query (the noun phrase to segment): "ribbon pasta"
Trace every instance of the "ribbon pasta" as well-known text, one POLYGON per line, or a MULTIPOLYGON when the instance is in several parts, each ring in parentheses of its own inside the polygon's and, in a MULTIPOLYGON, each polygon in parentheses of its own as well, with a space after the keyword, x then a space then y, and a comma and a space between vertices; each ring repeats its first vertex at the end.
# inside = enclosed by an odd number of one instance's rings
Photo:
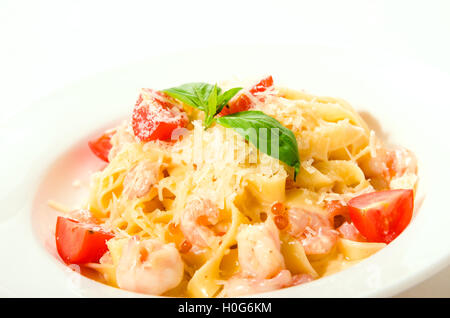
MULTIPOLYGON (((193 111, 189 112, 191 123, 178 141, 141 143, 134 138, 127 122, 119 127, 112 139, 113 148, 110 154, 110 162, 104 169, 93 174, 86 208, 116 235, 108 244, 110 259, 106 262, 88 265, 103 275, 103 281, 117 287, 115 272, 127 238, 137 235, 142 239, 154 238, 179 247, 184 241, 183 232, 170 230, 182 223, 187 204, 193 198, 206 198, 215 204, 220 212, 217 222, 208 225, 210 232, 215 234, 209 246, 192 249, 182 255, 185 271, 182 282, 174 289, 163 294, 169 296, 214 297, 219 294, 225 282, 240 273, 237 238, 238 233, 243 227, 262 223, 270 215, 273 202, 282 202, 288 208, 297 208, 327 216, 326 203, 332 200, 347 201, 357 195, 378 189, 380 184, 373 184, 365 169, 376 146, 380 144, 358 113, 346 102, 340 99, 316 96, 285 88, 277 88, 276 94, 268 95, 265 102, 256 104, 255 108, 273 117, 294 132, 298 143, 301 162, 300 173, 294 182, 292 168, 262 153, 231 130, 215 124, 207 130, 203 130, 200 112, 193 111), (157 182, 143 195, 133 195, 138 189, 130 189, 126 179, 144 161, 154 164, 157 182)), ((382 248, 385 244, 350 241, 341 237, 330 253, 313 257, 306 254, 301 242, 285 231, 280 231, 280 251, 284 259, 285 268, 293 275, 307 274, 314 279, 334 272, 367 257, 382 248)), ((416 179, 411 179, 409 186, 414 188, 416 179)))

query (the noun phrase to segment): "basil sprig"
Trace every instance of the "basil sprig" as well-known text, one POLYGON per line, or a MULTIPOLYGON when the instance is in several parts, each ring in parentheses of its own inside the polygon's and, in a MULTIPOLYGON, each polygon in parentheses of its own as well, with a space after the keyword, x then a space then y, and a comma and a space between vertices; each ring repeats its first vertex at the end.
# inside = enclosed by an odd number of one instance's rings
POLYGON ((300 169, 300 161, 297 141, 292 131, 282 125, 280 122, 260 111, 244 111, 220 117, 215 117, 241 89, 239 87, 228 90, 222 93, 221 88, 216 85, 212 85, 207 83, 195 82, 163 90, 168 95, 186 104, 199 109, 205 112, 205 129, 211 126, 214 121, 227 128, 232 128, 261 151, 269 155, 282 161, 288 165, 294 168, 294 181, 300 169), (272 149, 273 145, 278 145, 278 149, 272 149))
POLYGON ((218 114, 228 103, 242 88, 239 87, 228 90, 222 93, 222 89, 216 85, 212 85, 207 83, 195 82, 181 85, 181 86, 171 88, 163 90, 163 92, 170 96, 179 100, 186 104, 199 109, 205 112, 205 127, 207 128, 212 124, 214 116, 218 114))
POLYGON ((285 127, 278 121, 272 117, 260 111, 244 111, 216 118, 215 121, 225 127, 235 129, 240 135, 253 144, 261 151, 284 162, 288 165, 294 168, 294 181, 299 171, 300 163, 297 141, 292 131, 285 127), (278 145, 278 149, 272 149, 273 145, 278 145), (277 138, 279 140, 273 140, 277 138))

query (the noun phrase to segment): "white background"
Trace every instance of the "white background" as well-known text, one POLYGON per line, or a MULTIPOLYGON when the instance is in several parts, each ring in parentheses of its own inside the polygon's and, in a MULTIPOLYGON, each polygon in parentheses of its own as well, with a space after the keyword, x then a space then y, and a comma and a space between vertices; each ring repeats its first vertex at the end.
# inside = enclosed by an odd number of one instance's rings
MULTIPOLYGON (((224 1, 62 1, 0 1, 0 124, 29 106, 38 99, 67 84, 105 70, 154 56, 185 49, 238 44, 305 44, 347 47, 357 46, 384 50, 420 59, 450 73, 450 1, 444 1, 263 1, 228 0, 224 1)), ((450 297, 450 267, 429 280, 400 295, 416 297, 450 297)))

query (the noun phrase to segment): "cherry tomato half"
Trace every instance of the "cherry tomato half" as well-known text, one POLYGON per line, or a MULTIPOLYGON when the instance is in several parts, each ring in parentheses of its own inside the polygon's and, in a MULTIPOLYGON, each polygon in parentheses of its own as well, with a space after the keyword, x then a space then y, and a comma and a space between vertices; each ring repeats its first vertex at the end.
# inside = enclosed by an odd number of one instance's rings
MULTIPOLYGON (((225 106, 219 114, 219 116, 223 116, 243 111, 249 110, 253 104, 250 98, 246 94, 241 94, 235 99, 230 102, 228 106, 225 106)), ((271 75, 261 80, 248 91, 254 96, 257 96, 257 92, 258 93, 266 91, 269 87, 273 86, 273 79, 271 75)), ((260 100, 262 101, 265 99, 261 98, 260 100)))
POLYGON ((407 226, 412 218, 414 203, 414 195, 412 190, 408 189, 398 189, 396 190, 390 190, 374 192, 361 195, 352 199, 348 202, 348 206, 350 217, 358 231, 371 242, 380 242, 389 243, 399 235, 407 226))
POLYGON ((112 147, 111 142, 111 137, 114 135, 115 131, 110 131, 112 132, 106 132, 101 136, 98 139, 89 141, 88 144, 92 152, 99 158, 106 162, 109 162, 108 157, 110 151, 112 147))
POLYGON ((62 259, 69 264, 82 264, 92 262, 98 262, 101 257, 108 251, 106 243, 109 239, 114 238, 114 235, 103 230, 97 226, 85 223, 81 223, 72 219, 59 216, 57 219, 55 235, 57 250, 62 259))
POLYGON ((172 133, 176 128, 185 127, 187 124, 187 116, 184 111, 166 101, 164 96, 161 92, 157 92, 146 88, 143 92, 147 92, 146 98, 143 98, 141 93, 135 106, 132 117, 132 124, 134 135, 144 142, 155 140, 170 140, 172 133))

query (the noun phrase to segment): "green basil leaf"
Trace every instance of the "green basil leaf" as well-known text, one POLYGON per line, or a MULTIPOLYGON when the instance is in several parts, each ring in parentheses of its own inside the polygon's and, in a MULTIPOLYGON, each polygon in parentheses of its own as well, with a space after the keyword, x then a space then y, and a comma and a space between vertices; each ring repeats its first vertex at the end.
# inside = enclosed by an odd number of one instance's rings
POLYGON ((218 93, 218 88, 216 83, 208 99, 208 103, 207 107, 205 111, 205 128, 207 128, 212 124, 213 120, 217 107, 218 93))
POLYGON ((269 155, 282 161, 288 165, 294 168, 294 181, 300 167, 300 161, 297 141, 292 131, 285 127, 275 119, 267 115, 260 111, 244 111, 225 116, 216 118, 216 122, 227 128, 232 128, 248 141, 255 145, 261 151, 269 155), (278 138, 278 149, 271 149, 276 142, 275 138, 278 138))
POLYGON ((219 95, 217 103, 217 109, 215 113, 216 114, 220 113, 224 106, 228 104, 228 102, 243 88, 239 87, 235 87, 237 88, 232 88, 224 92, 223 94, 219 95))
MULTIPOLYGON (((205 112, 208 106, 208 101, 211 94, 215 86, 207 83, 195 82, 191 83, 184 84, 180 86, 162 90, 163 92, 172 97, 177 99, 186 104, 192 106, 201 110, 205 112)), ((220 94, 220 87, 217 92, 220 94)))

